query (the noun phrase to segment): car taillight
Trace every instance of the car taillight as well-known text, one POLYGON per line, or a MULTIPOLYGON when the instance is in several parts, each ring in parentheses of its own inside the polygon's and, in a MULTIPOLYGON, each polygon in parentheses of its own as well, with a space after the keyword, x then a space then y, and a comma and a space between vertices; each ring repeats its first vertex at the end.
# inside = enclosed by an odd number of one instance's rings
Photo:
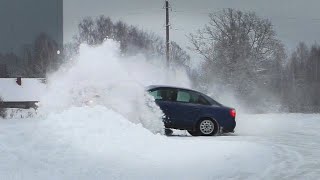
POLYGON ((231 117, 234 118, 236 117, 236 110, 235 109, 231 109, 230 112, 231 117))

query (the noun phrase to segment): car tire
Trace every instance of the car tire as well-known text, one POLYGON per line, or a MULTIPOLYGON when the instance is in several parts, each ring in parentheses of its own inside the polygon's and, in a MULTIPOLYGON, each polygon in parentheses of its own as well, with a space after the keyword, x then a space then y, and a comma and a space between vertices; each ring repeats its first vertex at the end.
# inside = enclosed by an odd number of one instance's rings
POLYGON ((214 120, 207 118, 203 118, 205 119, 201 119, 197 124, 194 131, 188 131, 190 135, 195 136, 214 136, 218 134, 220 128, 218 123, 214 120))

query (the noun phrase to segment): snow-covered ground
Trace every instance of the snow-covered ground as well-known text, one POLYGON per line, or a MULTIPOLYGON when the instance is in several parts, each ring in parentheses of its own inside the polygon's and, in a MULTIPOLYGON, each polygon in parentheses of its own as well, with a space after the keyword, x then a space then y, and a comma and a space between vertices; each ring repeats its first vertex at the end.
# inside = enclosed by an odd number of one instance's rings
MULTIPOLYGON (((80 55, 57 72, 49 76, 45 89, 39 88, 34 91, 18 91, 31 97, 40 94, 40 106, 37 111, 8 111, 8 119, 0 119, 0 179, 28 179, 32 180, 53 179, 182 179, 320 179, 320 134, 318 130, 320 126, 320 115, 286 114, 245 115, 241 113, 241 109, 237 108, 238 112, 236 133, 217 137, 191 137, 185 132, 175 131, 175 135, 168 137, 163 135, 162 113, 145 91, 144 86, 152 84, 164 84, 191 87, 186 74, 183 70, 175 69, 168 70, 162 61, 147 60, 143 55, 128 57, 122 56, 119 50, 119 44, 108 39, 102 46, 94 47, 82 45, 80 49, 80 55)), ((9 87, 15 83, 11 81, 6 84, 6 94, 11 97, 15 97, 16 92, 9 87)), ((224 98, 221 102, 233 102, 224 98)))
POLYGON ((320 179, 320 135, 319 131, 320 123, 320 115, 287 114, 243 115, 238 120, 237 133, 228 135, 215 137, 192 137, 182 132, 178 135, 169 137, 153 134, 141 126, 131 123, 117 113, 101 106, 95 107, 82 107, 73 108, 54 115, 49 115, 46 119, 38 118, 0 120, 1 129, 0 140, 0 179, 136 179, 320 179))

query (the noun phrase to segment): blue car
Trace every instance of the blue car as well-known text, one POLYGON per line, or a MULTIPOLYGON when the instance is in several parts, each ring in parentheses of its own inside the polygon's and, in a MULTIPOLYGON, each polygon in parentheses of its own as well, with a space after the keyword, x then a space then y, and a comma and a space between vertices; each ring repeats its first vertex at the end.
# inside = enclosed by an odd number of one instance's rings
POLYGON ((155 86, 150 86, 146 89, 154 98, 156 103, 161 109, 165 115, 164 119, 164 123, 166 128, 183 130, 187 130, 192 136, 213 136, 219 133, 223 132, 225 133, 230 132, 234 132, 236 125, 235 116, 236 118, 236 112, 234 108, 230 108, 222 105, 203 93, 188 89, 178 87, 162 86, 155 86))

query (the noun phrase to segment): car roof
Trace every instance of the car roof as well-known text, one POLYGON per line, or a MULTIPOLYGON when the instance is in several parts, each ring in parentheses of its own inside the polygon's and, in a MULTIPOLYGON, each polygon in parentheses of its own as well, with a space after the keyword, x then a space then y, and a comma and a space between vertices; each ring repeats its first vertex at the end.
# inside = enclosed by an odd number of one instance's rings
POLYGON ((199 92, 191 89, 181 87, 166 85, 149 85, 151 86, 147 86, 147 88, 145 89, 150 90, 158 88, 172 88, 186 90, 190 91, 199 92))

